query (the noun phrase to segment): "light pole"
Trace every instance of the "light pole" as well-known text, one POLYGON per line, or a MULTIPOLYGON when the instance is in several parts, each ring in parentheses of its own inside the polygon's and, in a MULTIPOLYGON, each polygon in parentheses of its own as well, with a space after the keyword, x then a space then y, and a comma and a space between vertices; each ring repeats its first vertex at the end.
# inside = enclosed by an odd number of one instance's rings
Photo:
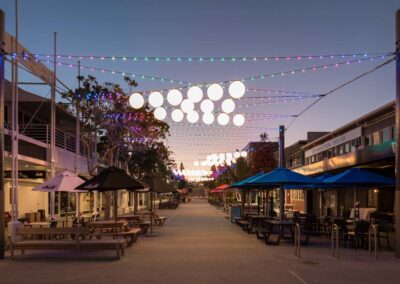
POLYGON ((395 209, 394 207, 395 215, 395 223, 396 227, 395 232, 395 254, 397 258, 400 258, 400 10, 397 10, 396 15, 396 146, 395 157, 396 161, 395 166, 396 177, 395 198, 395 209))

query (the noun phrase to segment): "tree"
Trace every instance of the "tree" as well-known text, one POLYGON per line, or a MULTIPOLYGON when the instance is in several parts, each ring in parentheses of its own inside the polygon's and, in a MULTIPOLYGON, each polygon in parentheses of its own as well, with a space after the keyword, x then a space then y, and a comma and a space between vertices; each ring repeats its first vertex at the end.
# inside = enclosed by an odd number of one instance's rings
POLYGON ((277 167, 277 162, 274 155, 274 150, 271 144, 269 143, 265 143, 265 144, 261 146, 252 153, 251 152, 250 167, 250 171, 251 175, 258 174, 256 173, 263 172, 268 172, 272 170, 277 167))

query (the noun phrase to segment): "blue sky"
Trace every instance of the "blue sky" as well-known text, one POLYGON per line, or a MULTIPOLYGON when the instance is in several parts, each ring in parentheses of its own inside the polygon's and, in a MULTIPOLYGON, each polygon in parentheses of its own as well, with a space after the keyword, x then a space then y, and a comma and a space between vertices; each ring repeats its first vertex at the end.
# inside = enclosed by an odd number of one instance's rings
MULTIPOLYGON (((19 25, 20 41, 34 53, 52 53, 53 31, 58 33, 58 54, 92 55, 212 57, 225 56, 272 56, 386 52, 394 50, 394 13, 400 6, 399 1, 362 1, 292 0, 248 1, 219 0, 185 1, 181 0, 167 1, 130 1, 126 0, 110 1, 77 0, 59 1, 38 0, 34 1, 20 0, 20 20, 19 25)), ((395 79, 393 63, 325 98, 296 120, 287 132, 287 145, 306 137, 306 131, 327 131, 332 130, 394 99, 395 95, 395 79)), ((234 79, 289 70, 340 61, 334 60, 312 60, 246 63, 162 63, 110 61, 84 61, 85 65, 194 82, 205 82, 234 79)), ((241 148, 250 140, 257 140, 262 127, 273 128, 291 121, 281 120, 248 122, 239 130, 229 127, 190 126, 187 122, 174 126, 169 144, 176 153, 177 161, 183 161, 190 169, 192 161, 202 159, 208 154, 233 151, 241 148)), ((324 93, 383 62, 378 59, 371 62, 340 67, 335 69, 246 82, 246 87, 316 93, 324 93)), ((242 113, 297 114, 312 101, 241 108, 242 113)), ((2 0, 0 6, 6 13, 6 30, 14 35, 14 1, 2 0)), ((71 88, 76 87, 76 70, 60 66, 58 70, 59 78, 71 88)), ((172 88, 173 84, 138 79, 138 91, 159 88, 172 88)), ((102 81, 123 82, 118 76, 93 72, 102 81)), ((35 86, 27 88, 44 96, 48 92, 35 86)), ((275 138, 276 133, 270 132, 270 138, 275 138)), ((258 95, 248 92, 245 96, 258 95)))

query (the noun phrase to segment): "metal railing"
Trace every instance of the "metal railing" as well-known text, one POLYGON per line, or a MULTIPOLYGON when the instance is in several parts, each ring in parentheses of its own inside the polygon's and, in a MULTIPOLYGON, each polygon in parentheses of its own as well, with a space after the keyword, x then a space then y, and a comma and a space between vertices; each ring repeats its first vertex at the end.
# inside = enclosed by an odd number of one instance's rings
POLYGON ((296 223, 295 228, 294 237, 295 255, 296 257, 301 258, 301 228, 299 223, 296 223))
POLYGON ((332 256, 338 258, 339 258, 339 233, 340 229, 338 225, 334 224, 332 226, 331 234, 331 238, 332 256))
POLYGON ((373 239, 374 246, 373 244, 373 250, 374 258, 377 259, 378 240, 378 225, 374 224, 371 224, 369 228, 368 237, 368 243, 369 255, 371 258, 372 254, 372 239, 373 239))
MULTIPOLYGON (((20 133, 26 136, 42 142, 48 144, 50 143, 50 124, 33 124, 25 125, 21 124, 23 125, 19 125, 20 133)), ((60 148, 64 149, 71 152, 75 152, 76 147, 76 143, 75 136, 65 132, 59 129, 56 129, 55 138, 55 145, 60 148)), ((87 156, 87 149, 83 143, 80 143, 79 152, 81 156, 87 156)))

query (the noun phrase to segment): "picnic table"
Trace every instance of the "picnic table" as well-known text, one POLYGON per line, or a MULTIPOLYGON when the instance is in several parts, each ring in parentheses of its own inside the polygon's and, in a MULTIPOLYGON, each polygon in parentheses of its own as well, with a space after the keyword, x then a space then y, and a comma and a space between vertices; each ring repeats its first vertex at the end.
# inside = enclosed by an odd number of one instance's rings
POLYGON ((266 220, 265 222, 271 226, 271 234, 269 235, 277 235, 276 245, 277 244, 279 244, 281 239, 291 239, 291 241, 294 237, 294 233, 293 228, 295 224, 293 221, 289 220, 283 220, 276 219, 272 220, 266 220), (289 237, 286 237, 285 234, 286 229, 289 229, 290 235, 289 237))
POLYGON ((37 227, 39 228, 50 227, 50 222, 32 222, 28 223, 25 223, 24 226, 27 227, 37 227))
POLYGON ((120 221, 116 221, 107 220, 105 221, 101 221, 89 222, 85 225, 90 229, 92 235, 96 236, 98 240, 103 236, 113 236, 114 238, 118 237, 122 237, 126 239, 129 247, 137 240, 137 236, 141 229, 135 228, 129 228, 128 222, 120 221))

